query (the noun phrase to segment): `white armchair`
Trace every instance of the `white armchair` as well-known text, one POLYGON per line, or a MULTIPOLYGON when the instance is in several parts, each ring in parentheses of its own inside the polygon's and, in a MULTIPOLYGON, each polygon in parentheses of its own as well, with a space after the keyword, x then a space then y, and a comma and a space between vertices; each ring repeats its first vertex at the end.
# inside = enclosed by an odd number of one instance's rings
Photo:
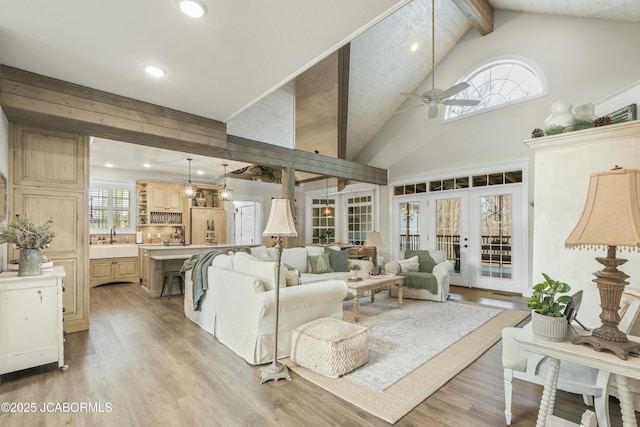
MULTIPOLYGON (((391 261, 385 265, 385 271, 388 273, 405 276, 403 288, 403 298, 429 300, 443 302, 448 299, 449 289, 449 276, 453 268, 452 263, 446 259, 446 252, 433 250, 413 251, 415 253, 427 252, 435 262, 436 264, 431 271, 423 271, 422 264, 419 272, 402 273, 399 261, 391 261), (432 275, 436 278, 437 285, 436 289, 431 290, 420 286, 415 286, 416 283, 421 284, 424 275, 432 275)), ((393 286, 390 291, 390 296, 397 297, 397 289, 393 286)))
MULTIPOLYGON (((517 379, 538 384, 544 385, 549 363, 546 357, 536 354, 527 352, 520 349, 514 337, 522 330, 518 328, 505 328, 502 332, 502 362, 504 370, 505 410, 506 425, 510 425, 512 418, 511 408, 512 404, 512 379, 517 379)), ((617 390, 614 383, 609 385, 609 374, 601 371, 568 362, 561 361, 557 389, 573 393, 582 394, 585 404, 589 406, 593 405, 598 420, 608 419, 608 394, 617 396, 617 390)), ((634 336, 640 328, 640 299, 631 302, 625 312, 619 325, 620 330, 634 336)), ((629 380, 631 391, 637 390, 637 382, 629 380)), ((639 396, 634 393, 634 407, 639 396)))

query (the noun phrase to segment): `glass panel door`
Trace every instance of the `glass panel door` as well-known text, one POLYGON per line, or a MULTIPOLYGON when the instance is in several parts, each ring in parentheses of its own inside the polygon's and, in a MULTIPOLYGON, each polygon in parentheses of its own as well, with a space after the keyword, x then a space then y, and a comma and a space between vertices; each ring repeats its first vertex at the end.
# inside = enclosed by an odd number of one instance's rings
POLYGON ((406 202, 404 203, 400 203, 399 232, 400 251, 404 251, 408 249, 415 250, 420 249, 420 202, 406 202))
POLYGON ((485 277, 504 278, 510 279, 512 275, 511 240, 512 238, 512 199, 511 194, 498 194, 500 195, 480 196, 480 203, 481 225, 481 240, 480 253, 481 267, 480 274, 485 277))
POLYGON ((453 271, 450 277, 450 283, 458 285, 469 286, 468 241, 467 218, 468 192, 457 192, 454 197, 438 197, 434 198, 433 203, 435 210, 435 250, 446 251, 446 257, 453 265, 453 271))
POLYGON ((498 290, 518 293, 522 293, 521 275, 523 271, 522 258, 523 227, 521 193, 521 189, 513 187, 509 190, 501 189, 479 189, 471 195, 471 216, 472 242, 470 260, 473 266, 472 285, 480 288, 498 290))

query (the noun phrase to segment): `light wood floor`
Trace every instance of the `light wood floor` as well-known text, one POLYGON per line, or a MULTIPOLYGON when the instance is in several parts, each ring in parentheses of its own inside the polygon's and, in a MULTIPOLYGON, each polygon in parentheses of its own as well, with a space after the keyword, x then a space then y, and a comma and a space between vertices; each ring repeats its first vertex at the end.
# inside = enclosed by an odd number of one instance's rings
MULTIPOLYGON (((36 413, 0 413, 0 426, 225 426, 384 426, 388 424, 291 373, 293 381, 261 384, 258 368, 250 365, 183 316, 182 298, 146 298, 135 284, 116 284, 91 288, 91 331, 67 335, 65 353, 69 368, 65 373, 52 365, 3 376, 0 386, 0 402, 36 403, 36 413), (67 412, 39 412, 44 403, 73 403, 67 412), (76 412, 82 402, 100 406, 101 413, 76 412)), ((505 426, 500 342, 398 422, 396 426, 505 426)), ((542 387, 515 380, 513 402, 513 426, 531 426, 535 424, 542 387)), ((523 297, 452 286, 451 298, 475 301, 507 308, 526 308, 523 297)), ((580 396, 557 392, 556 414, 576 422, 585 409, 580 396)), ((621 425, 618 401, 611 400, 613 426, 621 425)))

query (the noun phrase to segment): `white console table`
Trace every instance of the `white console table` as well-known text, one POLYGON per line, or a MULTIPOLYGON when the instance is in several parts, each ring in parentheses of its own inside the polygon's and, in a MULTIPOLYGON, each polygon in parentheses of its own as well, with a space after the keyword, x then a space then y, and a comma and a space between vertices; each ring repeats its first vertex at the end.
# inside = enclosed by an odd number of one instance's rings
MULTIPOLYGON (((530 328, 524 328, 516 337, 521 349, 534 353, 541 354, 550 358, 550 367, 545 384, 536 426, 544 427, 549 419, 553 418, 553 411, 556 386, 561 359, 596 369, 616 376, 623 422, 623 427, 637 427, 633 403, 627 382, 627 378, 640 379, 640 358, 631 356, 627 360, 623 360, 608 351, 598 352, 591 347, 584 345, 573 345, 570 341, 554 342, 540 340, 534 337, 530 328)), ((611 426, 608 418, 604 420, 598 419, 599 426, 604 427, 611 426)))
POLYGON ((64 365, 63 310, 62 300, 64 267, 54 267, 52 271, 45 272, 40 276, 18 277, 17 272, 4 272, 0 274, 0 375, 11 372, 55 362, 63 369, 68 367, 64 365))

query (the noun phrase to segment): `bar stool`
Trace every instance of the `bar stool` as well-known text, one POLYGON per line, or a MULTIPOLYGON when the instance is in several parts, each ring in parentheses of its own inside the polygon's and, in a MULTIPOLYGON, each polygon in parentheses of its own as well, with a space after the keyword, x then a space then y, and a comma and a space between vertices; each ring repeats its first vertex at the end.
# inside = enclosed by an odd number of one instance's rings
POLYGON ((168 271, 164 273, 162 290, 161 291, 161 297, 163 296, 165 289, 168 283, 168 298, 172 297, 171 296, 174 279, 177 279, 180 289, 181 294, 184 294, 183 286, 184 288, 183 277, 179 271, 168 271))

